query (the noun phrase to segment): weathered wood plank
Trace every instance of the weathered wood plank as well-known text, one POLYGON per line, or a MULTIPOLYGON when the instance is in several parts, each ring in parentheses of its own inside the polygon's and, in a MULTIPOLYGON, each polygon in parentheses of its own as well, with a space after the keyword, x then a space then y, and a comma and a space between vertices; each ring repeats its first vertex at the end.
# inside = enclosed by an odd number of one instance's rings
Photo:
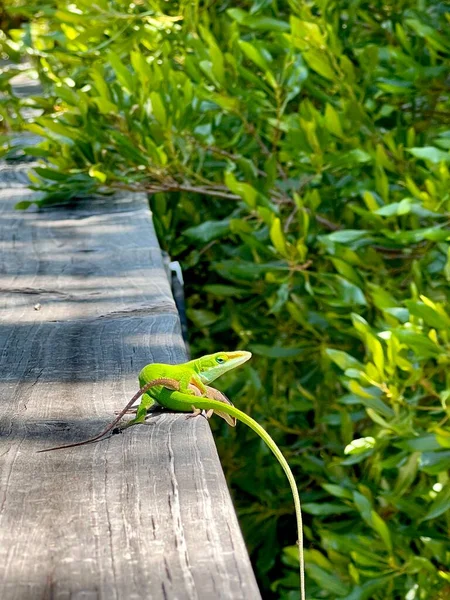
POLYGON ((182 363, 186 358, 178 319, 144 197, 88 202, 75 209, 19 212, 12 209, 15 202, 29 198, 19 166, 0 170, 0 312, 0 596, 2 600, 61 599, 256 599, 260 598, 208 424, 204 418, 186 419, 184 415, 163 414, 98 444, 40 455, 36 450, 57 444, 84 439, 99 431, 136 391, 138 371, 149 362, 182 363))

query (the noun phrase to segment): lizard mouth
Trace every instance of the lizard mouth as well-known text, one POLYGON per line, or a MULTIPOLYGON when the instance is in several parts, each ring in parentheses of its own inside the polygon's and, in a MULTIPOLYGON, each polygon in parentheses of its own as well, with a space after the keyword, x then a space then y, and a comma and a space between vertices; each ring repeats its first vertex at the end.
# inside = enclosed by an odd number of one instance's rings
POLYGON ((247 351, 236 351, 232 352, 227 352, 227 353, 229 360, 233 361, 233 365, 236 366, 240 365, 246 362, 252 357, 252 353, 247 351))

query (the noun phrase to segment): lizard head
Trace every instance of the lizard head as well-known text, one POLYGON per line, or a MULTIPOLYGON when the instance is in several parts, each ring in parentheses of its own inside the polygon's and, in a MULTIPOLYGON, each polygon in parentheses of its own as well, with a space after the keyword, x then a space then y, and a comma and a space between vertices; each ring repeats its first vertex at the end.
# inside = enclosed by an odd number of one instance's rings
POLYGON ((225 373, 239 366, 250 359, 252 355, 249 351, 234 351, 232 352, 220 352, 213 354, 204 356, 194 361, 196 364, 196 369, 202 381, 207 384, 213 381, 225 373))

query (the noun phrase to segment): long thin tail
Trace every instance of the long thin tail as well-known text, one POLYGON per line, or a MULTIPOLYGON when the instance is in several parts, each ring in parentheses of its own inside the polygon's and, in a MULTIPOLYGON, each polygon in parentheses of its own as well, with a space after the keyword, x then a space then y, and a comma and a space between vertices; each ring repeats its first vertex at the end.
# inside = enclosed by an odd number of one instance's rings
MULTIPOLYGON (((250 427, 254 432, 258 434, 274 454, 284 471, 289 482, 293 496, 297 523, 297 529, 299 552, 300 576, 300 594, 301 600, 305 600, 304 552, 303 541, 303 530, 301 506, 300 499, 295 479, 287 461, 273 439, 255 420, 245 413, 233 406, 220 402, 206 398, 192 397, 188 396, 188 402, 185 397, 186 403, 197 408, 219 410, 230 415, 250 427)), ((178 397, 182 395, 178 393, 174 396, 178 397)))
POLYGON ((37 451, 40 453, 79 446, 94 442, 100 439, 113 429, 126 413, 129 408, 145 393, 152 387, 159 385, 163 385, 174 390, 179 390, 179 382, 170 378, 158 378, 149 382, 140 389, 127 404, 112 423, 111 423, 101 432, 95 436, 86 440, 70 444, 44 449, 37 451))

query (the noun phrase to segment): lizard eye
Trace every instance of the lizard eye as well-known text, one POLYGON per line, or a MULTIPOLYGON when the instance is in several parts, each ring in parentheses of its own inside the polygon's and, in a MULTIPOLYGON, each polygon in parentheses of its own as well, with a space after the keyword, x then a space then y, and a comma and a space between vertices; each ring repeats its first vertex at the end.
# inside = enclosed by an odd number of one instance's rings
POLYGON ((217 363, 221 364, 225 362, 225 359, 221 357, 217 357, 216 360, 217 363))

